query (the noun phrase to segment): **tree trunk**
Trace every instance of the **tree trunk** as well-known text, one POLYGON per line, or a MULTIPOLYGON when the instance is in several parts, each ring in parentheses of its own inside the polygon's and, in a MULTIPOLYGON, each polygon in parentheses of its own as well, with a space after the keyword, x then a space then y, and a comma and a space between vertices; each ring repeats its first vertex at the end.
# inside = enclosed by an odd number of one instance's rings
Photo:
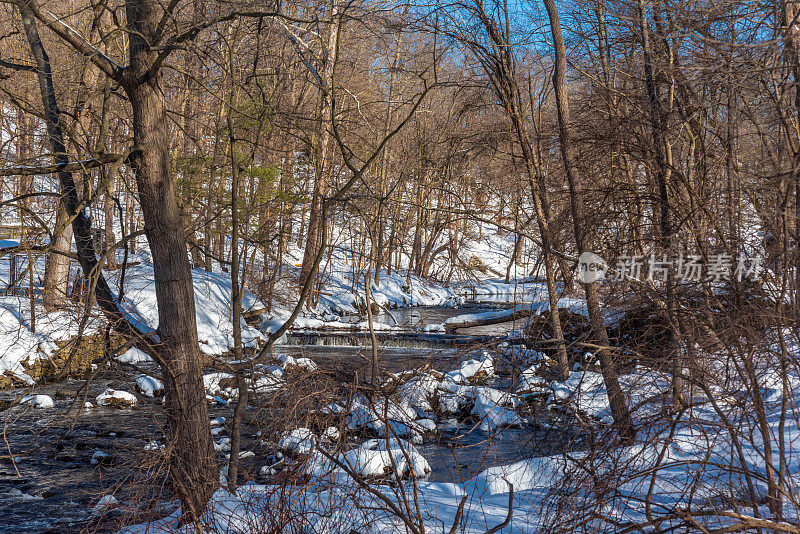
MULTIPOLYGON (((583 204, 582 191, 578 183, 571 136, 568 94, 566 83, 566 50, 561 30, 558 9, 554 0, 544 0, 550 21, 551 31, 555 53, 555 66, 553 79, 558 115, 560 146, 569 188, 576 244, 580 253, 585 251, 585 237, 583 225, 583 204)), ((635 431, 630 413, 620 386, 615 362, 609 349, 609 338, 604 324, 595 282, 583 284, 591 326, 599 343, 603 348, 597 351, 615 425, 620 438, 624 442, 632 441, 635 437, 635 431)))
MULTIPOLYGON (((337 19, 338 11, 337 0, 331 0, 331 7, 330 30, 327 49, 328 55, 325 62, 322 75, 325 85, 321 94, 319 142, 317 148, 313 193, 308 222, 308 235, 306 240, 299 282, 300 287, 304 286, 307 280, 311 275, 315 256, 321 245, 321 227, 323 223, 321 216, 323 209, 323 201, 328 189, 331 169, 330 158, 330 148, 332 137, 329 128, 329 122, 332 110, 332 99, 331 95, 335 63, 337 59, 338 33, 339 23, 337 19)), ((314 292, 307 303, 309 307, 314 307, 318 301, 318 293, 314 292)))
MULTIPOLYGON (((795 92, 794 105, 795 111, 798 121, 800 121, 800 2, 796 0, 783 0, 782 5, 782 31, 784 39, 784 49, 791 66, 795 92)), ((793 167, 791 173, 794 187, 795 205, 794 223, 795 229, 794 264, 795 270, 794 286, 795 285, 794 300, 795 306, 800 306, 800 149, 790 146, 792 153, 792 163, 793 167)), ((789 135, 796 135, 796 131, 786 134, 789 135)))
POLYGON ((152 253, 159 320, 158 331, 166 398, 166 408, 169 418, 169 464, 173 486, 181 502, 184 520, 196 520, 218 484, 219 469, 214 454, 202 373, 202 359, 199 349, 196 322, 194 294, 184 231, 176 193, 176 185, 170 174, 169 150, 170 144, 169 124, 162 89, 160 68, 153 69, 158 52, 149 51, 149 43, 154 41, 162 15, 161 3, 151 0, 128 0, 126 7, 128 26, 132 30, 129 39, 130 66, 123 73, 123 86, 129 98, 133 115, 133 145, 138 148, 131 162, 136 179, 146 235, 152 253))
MULTIPOLYGON (((235 79, 235 63, 233 53, 234 47, 233 30, 228 35, 229 63, 231 82, 227 118, 227 127, 229 138, 229 152, 231 171, 231 293, 231 308, 234 360, 241 363, 243 357, 242 330, 241 326, 243 293, 240 281, 239 216, 240 167, 236 157, 236 141, 233 117, 233 110, 236 102, 235 79)), ((239 394, 231 430, 231 447, 228 468, 228 489, 232 492, 236 491, 240 460, 239 455, 241 443, 241 424, 248 401, 248 386, 244 375, 245 369, 239 368, 236 374, 239 394)))
MULTIPOLYGON (((481 14, 487 32, 494 45, 494 61, 484 65, 486 71, 496 79, 496 90, 510 121, 515 136, 520 146, 522 159, 526 169, 534 203, 534 214, 536 218, 542 244, 542 257, 545 267, 549 304, 549 317, 554 339, 558 340, 556 347, 556 355, 560 379, 566 380, 569 374, 568 359, 561 321, 557 306, 558 297, 556 288, 552 249, 552 239, 550 227, 550 216, 547 210, 547 198, 544 180, 539 171, 540 166, 532 146, 528 130, 524 125, 521 93, 517 82, 514 61, 510 46, 510 39, 507 32, 502 32, 490 18, 481 14)), ((508 281, 511 267, 516 258, 521 237, 517 233, 517 240, 506 277, 508 281)), ((515 214, 515 231, 519 226, 518 218, 515 214)))
MULTIPOLYGON (((72 239, 72 227, 66 223, 69 219, 63 199, 59 199, 56 208, 56 221, 53 230, 53 239, 50 245, 50 251, 46 260, 43 282, 44 289, 42 297, 45 310, 52 311, 61 307, 65 304, 68 292, 70 260, 69 255, 72 239)), ((35 125, 33 116, 21 110, 18 113, 17 130, 18 128, 17 146, 19 165, 25 165, 29 159, 33 157, 34 131, 35 125)), ((19 194, 29 194, 34 193, 33 176, 20 177, 19 188, 19 194)), ((51 148, 55 156, 56 161, 67 161, 66 149, 62 147, 63 156, 57 153, 51 142, 51 148)), ((34 209, 29 199, 25 199, 19 204, 26 209, 34 209)), ((21 215, 21 221, 25 222, 27 214, 23 208, 21 215)), ((28 234, 24 231, 23 236, 28 234)))
MULTIPOLYGON (((16 115, 16 125, 17 135, 16 140, 17 164, 21 166, 29 164, 29 160, 33 155, 33 141, 34 120, 33 116, 21 109, 18 109, 16 115)), ((22 175, 18 177, 16 194, 20 196, 30 194, 34 192, 34 184, 32 175, 22 175)), ((24 220, 26 214, 25 210, 31 208, 31 198, 25 198, 19 201, 19 205, 25 209, 20 210, 21 218, 24 220)))
MULTIPOLYGON (((646 11, 643 0, 639 0, 638 5, 639 23, 643 49, 643 59, 646 89, 650 106, 650 122, 655 158, 660 217, 660 253, 670 254, 674 232, 672 224, 668 191, 668 184, 671 174, 671 169, 668 159, 668 148, 666 144, 664 119, 653 69, 653 57, 646 11)), ((671 262, 667 262, 667 274, 664 282, 667 294, 666 322, 669 326, 666 343, 666 354, 668 361, 672 361, 672 398, 673 408, 677 410, 684 406, 683 391, 683 364, 680 351, 680 330, 678 325, 677 306, 674 283, 674 275, 671 262)))
POLYGON ((63 199, 59 199, 57 207, 56 222, 54 232, 54 238, 46 262, 43 283, 44 288, 42 298, 45 310, 52 311, 62 307, 66 301, 68 292, 71 258, 66 254, 70 252, 73 234, 72 224, 67 224, 69 217, 63 199))

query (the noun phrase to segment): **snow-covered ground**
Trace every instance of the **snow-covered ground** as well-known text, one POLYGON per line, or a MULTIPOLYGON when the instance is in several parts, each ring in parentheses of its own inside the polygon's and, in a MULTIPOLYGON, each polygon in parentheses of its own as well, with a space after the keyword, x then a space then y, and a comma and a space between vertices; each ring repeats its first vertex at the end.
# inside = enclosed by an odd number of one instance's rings
MULTIPOLYGON (((192 269, 192 281, 194 286, 196 318, 201 351, 210 355, 220 355, 228 351, 233 345, 233 328, 231 318, 231 298, 232 286, 230 276, 225 273, 209 273, 200 269, 192 269)), ((151 328, 158 328, 158 317, 153 270, 151 264, 143 262, 128 268, 125 279, 124 306, 127 311, 141 320, 151 328)), ((257 329, 242 321, 242 335, 245 346, 254 345, 265 336, 257 329)), ((244 311, 260 308, 264 306, 252 292, 245 291, 242 306, 244 311)), ((117 283, 115 275, 109 281, 113 288, 117 283)))
MULTIPOLYGON (((781 458, 783 486, 791 498, 800 488, 800 417, 790 401, 788 414, 781 417, 784 385, 790 398, 800 396, 800 373, 789 371, 785 386, 771 364, 757 367, 758 388, 765 405, 764 427, 757 427, 748 384, 710 383, 708 392, 696 390, 690 409, 672 415, 666 409, 671 376, 641 365, 619 379, 639 432, 634 443, 619 447, 600 442, 602 448, 520 460, 512 464, 491 466, 463 483, 426 481, 431 466, 417 447, 449 417, 466 417, 486 434, 531 423, 519 408, 531 399, 540 399, 552 409, 573 413, 603 436, 613 423, 603 377, 592 370, 574 370, 564 382, 549 380, 541 370, 545 356, 531 353, 512 388, 500 389, 482 382, 496 372, 497 353, 468 359, 448 374, 423 369, 392 378, 400 383, 391 397, 369 400, 360 395, 329 407, 343 418, 346 431, 377 436, 336 449, 340 431, 333 426, 318 434, 306 428, 289 428, 277 445, 301 461, 305 482, 282 486, 246 484, 233 495, 222 488, 215 493, 207 512, 206 532, 275 531, 275 517, 294 517, 280 528, 286 532, 404 532, 410 523, 427 532, 448 532, 458 516, 461 532, 483 532, 505 521, 510 506, 514 518, 502 532, 535 532, 544 525, 572 518, 584 531, 612 531, 616 526, 657 521, 662 529, 686 518, 674 512, 691 506, 702 510, 708 526, 719 528, 741 516, 772 516, 765 503, 768 457, 781 458), (375 478, 388 475, 396 479, 394 485, 378 484, 375 478), (756 509, 747 508, 750 496, 755 496, 756 509)), ((549 305, 540 280, 520 277, 506 284, 500 275, 512 241, 500 238, 470 245, 464 249, 489 269, 480 277, 453 278, 458 283, 448 286, 399 271, 381 273, 380 283, 371 285, 372 301, 382 307, 458 305, 463 297, 513 295, 512 301, 522 302, 514 310, 456 317, 433 329, 520 312, 545 313, 549 305)), ((102 321, 95 316, 82 323, 77 312, 61 311, 46 314, 25 296, 1 296, 0 301, 0 371, 32 385, 25 366, 53 355, 61 343, 80 333, 93 334, 101 331, 102 321)), ((352 257, 338 247, 322 271, 323 284, 317 309, 302 314, 295 325, 302 328, 352 328, 341 317, 364 308, 364 274, 352 274, 352 257)), ((206 354, 221 355, 232 345, 231 284, 228 274, 192 270, 200 347, 206 354)), ((123 303, 128 313, 152 329, 159 326, 152 268, 144 254, 127 270, 123 303)), ((251 385, 256 392, 269 394, 284 387, 287 369, 317 370, 312 360, 283 358, 258 368, 251 385)), ((209 400, 223 405, 238 395, 230 374, 212 372, 204 377, 209 400)), ((287 318, 291 309, 277 305, 257 328, 243 323, 244 342, 255 345, 287 318)), ((128 528, 125 532, 190 532, 190 527, 177 528, 178 511, 160 521, 128 528)), ((111 388, 94 399, 98 405, 136 404, 135 394, 111 388)), ((144 374, 136 379, 139 393, 156 397, 161 382, 144 374)), ((558 307, 586 316, 584 300, 565 296, 558 307)), ((34 394, 23 401, 40 410, 52 409, 52 398, 34 394)), ((265 305, 249 291, 244 298, 244 310, 264 309, 265 305)), ((134 348, 119 359, 133 364, 144 359, 134 348)), ((783 511, 786 521, 797 521, 798 509, 788 504, 783 511)), ((216 440, 217 450, 230 450, 229 437, 216 440)), ((293 248, 286 262, 300 263, 300 250, 293 248)), ((127 503, 103 500, 100 511, 127 503)), ((795 359, 800 351, 794 344, 787 351, 795 359)), ((108 280, 116 288, 118 272, 112 272, 108 280)), ((514 267, 512 276, 529 274, 514 267)), ((288 303, 294 289, 286 287, 288 303)))
MULTIPOLYGON (((546 300, 541 284, 530 279, 513 280, 508 284, 493 277, 505 272, 514 244, 513 236, 499 234, 487 227, 479 231, 473 229, 473 238, 465 240, 459 252, 462 265, 481 265, 481 269, 455 269, 447 278, 452 284, 422 278, 405 270, 381 271, 380 283, 371 282, 371 303, 386 309, 411 306, 456 306, 472 296, 513 295, 512 300, 546 300)), ((38 360, 52 357, 62 344, 79 334, 94 335, 102 331, 103 319, 97 310, 82 324, 82 309, 46 313, 38 303, 32 311, 28 296, 0 296, 0 372, 30 384, 32 379, 24 370, 38 360)), ((365 274, 353 271, 358 258, 347 245, 347 237, 341 228, 334 226, 332 252, 320 268, 321 285, 319 302, 315 309, 303 311, 294 324, 297 329, 368 329, 366 320, 353 321, 352 316, 365 313, 365 274)), ((192 271, 200 348, 206 354, 220 356, 232 347, 231 290, 230 276, 215 265, 213 274, 197 268, 192 271)), ((131 265, 126 269, 123 306, 131 318, 151 329, 158 328, 158 318, 152 265, 146 243, 139 238, 139 253, 128 258, 131 265)), ((257 345, 286 321, 297 298, 297 289, 291 279, 303 257, 303 250, 292 243, 284 257, 284 272, 290 273, 276 289, 285 304, 273 303, 271 313, 262 315, 261 325, 251 326, 243 322, 243 337, 246 345, 257 345)), ((267 307, 250 291, 244 293, 243 310, 263 310, 267 307)), ((32 282, 37 288, 44 273, 44 257, 35 260, 32 282)), ((10 258, 5 256, 0 259, 0 283, 10 279, 10 258)), ((442 274, 451 266, 446 258, 437 258, 432 271, 442 274)), ((117 288, 120 271, 106 271, 111 288, 117 288)), ((515 264, 511 271, 512 276, 525 276, 524 267, 515 264)), ((395 330, 393 325, 376 323, 374 327, 379 330, 395 330)), ((4 241, 0 247, 17 245, 15 241, 4 241)), ((25 258, 20 257, 20 269, 24 268, 25 258)))
POLYGON ((33 318, 31 313, 30 298, 15 296, 0 296, 0 375, 9 375, 22 382, 32 384, 33 380, 26 372, 25 365, 33 365, 37 360, 51 357, 59 348, 59 342, 65 342, 82 332, 80 327, 84 326, 82 333, 88 335, 97 333, 100 326, 99 322, 91 318, 83 326, 76 315, 67 311, 59 311, 46 314, 40 305, 36 305, 33 318))
MULTIPOLYGON (((345 415, 349 429, 368 427, 382 436, 337 453, 332 446, 339 434, 319 436, 304 427, 287 432, 278 444, 298 458, 309 481, 285 486, 246 484, 233 494, 221 488, 213 497, 206 516, 208 532, 247 532, 276 529, 285 532, 406 532, 409 523, 426 532, 448 532, 459 516, 458 532, 481 533, 504 522, 511 504, 512 522, 501 532, 536 532, 552 524, 578 531, 607 532, 621 525, 641 524, 645 532, 655 516, 663 529, 687 519, 681 509, 697 512, 699 524, 718 529, 754 516, 775 519, 765 504, 768 476, 765 449, 770 450, 775 466, 782 457, 785 496, 782 522, 789 526, 798 519, 796 492, 800 487, 800 413, 790 405, 786 418, 780 415, 783 381, 766 359, 754 369, 766 410, 765 431, 771 438, 767 447, 747 401, 747 381, 734 378, 709 384, 712 399, 697 389, 691 407, 676 414, 663 411, 669 398, 670 375, 641 365, 619 378, 638 431, 635 441, 624 446, 599 441, 600 448, 524 459, 511 464, 488 467, 464 483, 425 481, 430 466, 413 443, 444 411, 467 409, 476 419, 491 422, 482 427, 487 432, 514 424, 515 406, 530 396, 542 397, 551 408, 577 413, 603 436, 612 422, 606 387, 599 372, 574 371, 564 383, 546 379, 537 373, 545 358, 531 351, 529 365, 510 392, 480 385, 480 380, 494 374, 494 360, 490 354, 463 362, 456 370, 445 374, 423 371, 405 375, 396 395, 372 403, 363 398, 329 409, 345 415), (374 484, 371 477, 389 474, 400 481, 394 485, 374 484), (288 516, 295 518, 278 529, 273 521, 288 516), (749 508, 747 492, 754 494, 758 509, 749 508)), ((177 527, 178 511, 157 522, 127 528, 124 532, 190 532, 177 527)), ((793 369, 787 376, 786 387, 793 398, 800 393, 800 373, 793 369)), ((788 351, 795 358, 800 352, 793 344, 788 351)))
MULTIPOLYGON (((30 299, 26 296, 0 296, 0 374, 9 374, 26 383, 33 382, 25 371, 25 365, 31 365, 40 359, 50 358, 59 348, 59 343, 67 341, 77 335, 95 335, 102 331, 103 322, 95 312, 82 322, 83 308, 45 313, 40 303, 36 303, 32 317, 30 299)), ((232 324, 230 314, 231 306, 230 302, 231 286, 230 277, 223 273, 208 273, 199 269, 193 269, 192 274, 195 291, 195 305, 200 348, 205 354, 218 355, 225 353, 232 345, 232 324)), ((125 288, 122 305, 129 315, 153 330, 158 327, 158 315, 152 266, 146 262, 128 267, 125 278, 125 288)), ((264 333, 242 321, 243 339, 247 346, 264 339, 264 333)), ((251 292, 245 292, 243 306, 245 310, 263 306, 251 292)), ((109 277, 110 287, 117 287, 117 277, 120 271, 113 271, 109 277)))

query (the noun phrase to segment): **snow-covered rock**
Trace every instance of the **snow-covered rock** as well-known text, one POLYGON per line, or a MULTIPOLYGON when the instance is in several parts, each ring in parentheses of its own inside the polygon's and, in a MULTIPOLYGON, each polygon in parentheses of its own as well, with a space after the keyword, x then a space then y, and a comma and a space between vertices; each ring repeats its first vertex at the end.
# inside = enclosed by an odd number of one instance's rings
POLYGON ((515 404, 515 399, 506 393, 493 388, 483 387, 473 387, 470 393, 473 403, 473 407, 470 413, 478 419, 480 423, 480 429, 483 431, 491 431, 501 427, 514 426, 522 426, 524 422, 520 416, 512 409, 501 406, 504 404, 515 404))
POLYGON ((304 357, 296 358, 290 355, 280 354, 277 359, 282 363, 284 369, 294 368, 298 368, 308 372, 316 371, 319 368, 313 360, 304 357))
POLYGON ((219 451, 226 452, 230 451, 231 447, 230 442, 231 441, 229 437, 224 437, 214 443, 214 447, 215 451, 219 451))
POLYGON ((445 379, 459 384, 490 377, 494 375, 495 371, 494 363, 493 359, 489 353, 484 352, 481 359, 472 359, 462 362, 459 369, 445 374, 445 379))
POLYGON ((384 476, 392 473, 399 478, 412 474, 416 477, 423 478, 429 475, 431 471, 429 463, 417 450, 412 443, 402 440, 395 440, 373 439, 366 442, 359 447, 345 453, 341 461, 360 475, 370 477, 384 476))
POLYGON ((144 447, 144 451, 150 451, 163 452, 165 449, 165 445, 155 440, 150 440, 144 447))
POLYGON ((152 360, 147 354, 140 350, 132 346, 129 350, 115 358, 118 362, 122 363, 135 364, 147 362, 151 362, 152 360))
POLYGON ((210 425, 213 427, 217 427, 225 424, 226 420, 226 418, 221 416, 210 420, 210 425))
POLYGON ((207 394, 212 396, 226 398, 233 398, 239 395, 235 386, 236 382, 234 375, 222 372, 216 372, 203 375, 204 386, 207 394))
POLYGON ((440 382, 440 380, 430 373, 424 373, 409 380, 398 388, 397 396, 402 400, 406 401, 410 405, 418 410, 428 412, 434 410, 430 401, 435 394, 440 382))
POLYGON ((520 375, 516 390, 519 393, 528 393, 542 390, 547 387, 548 383, 546 379, 537 374, 541 365, 539 364, 534 364, 523 371, 520 375))
POLYGON ((114 507, 114 505, 118 504, 118 499, 112 495, 104 495, 98 502, 92 510, 93 515, 98 515, 102 513, 109 508, 114 507))
POLYGON ((260 394, 276 391, 281 388, 284 384, 283 380, 279 377, 283 374, 281 372, 279 376, 275 373, 270 372, 255 379, 250 387, 255 393, 260 394))
POLYGON ((418 432, 414 425, 417 415, 416 411, 407 403, 385 398, 370 404, 368 400, 363 397, 357 397, 353 402, 347 419, 348 428, 353 429, 368 428, 373 430, 380 436, 394 435, 402 437, 407 437, 419 441, 418 432))
POLYGON ((90 460, 91 465, 96 465, 107 462, 110 457, 109 455, 103 451, 98 449, 93 454, 90 460))
POLYGON ((138 391, 144 395, 149 397, 164 396, 164 386, 162 382, 156 378, 151 376, 142 374, 136 378, 136 386, 138 391))
POLYGON ((320 436, 321 440, 325 442, 334 442, 338 441, 341 437, 339 429, 335 427, 328 427, 320 436))
POLYGON ((138 401, 135 395, 129 392, 109 388, 95 398, 97 406, 105 406, 124 407, 136 405, 138 401))
POLYGON ((313 432, 307 428, 301 427, 284 433, 278 441, 278 446, 284 449, 297 454, 309 454, 316 446, 317 442, 317 438, 313 432))
POLYGON ((48 408, 55 408, 55 403, 53 398, 47 395, 39 394, 33 395, 26 395, 20 400, 20 404, 26 404, 30 405, 35 408, 45 409, 48 408))
POLYGON ((605 418, 610 420, 610 406, 602 374, 588 371, 574 371, 569 374, 568 380, 561 382, 556 381, 551 384, 552 392, 550 397, 552 401, 563 402, 569 401, 573 403, 577 409, 597 418, 605 418))

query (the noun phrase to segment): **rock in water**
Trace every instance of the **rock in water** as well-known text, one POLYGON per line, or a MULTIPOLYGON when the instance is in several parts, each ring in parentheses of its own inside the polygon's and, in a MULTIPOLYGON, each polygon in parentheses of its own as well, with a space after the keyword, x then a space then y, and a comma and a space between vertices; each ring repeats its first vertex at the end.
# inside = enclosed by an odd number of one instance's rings
POLYGON ((108 388, 101 394, 96 397, 96 404, 99 406, 127 407, 136 405, 138 401, 135 395, 129 392, 108 388))

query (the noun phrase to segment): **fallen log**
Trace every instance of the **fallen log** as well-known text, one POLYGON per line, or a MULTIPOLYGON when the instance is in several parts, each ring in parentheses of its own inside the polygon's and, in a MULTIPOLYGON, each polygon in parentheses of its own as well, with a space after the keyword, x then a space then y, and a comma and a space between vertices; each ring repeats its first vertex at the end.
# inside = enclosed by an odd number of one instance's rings
MULTIPOLYGON (((537 315, 543 314, 549 310, 549 302, 526 303, 519 304, 510 309, 484 313, 460 315, 446 320, 442 325, 445 331, 450 332, 463 328, 493 325, 527 318, 537 315)), ((587 316, 585 302, 581 299, 563 297, 558 300, 558 308, 578 315, 587 316)))
POLYGON ((506 310, 474 314, 469 314, 457 316, 446 320, 443 324, 445 331, 449 332, 453 332, 461 328, 466 328, 480 326, 486 326, 508 322, 527 318, 540 313, 538 305, 522 304, 506 310))

